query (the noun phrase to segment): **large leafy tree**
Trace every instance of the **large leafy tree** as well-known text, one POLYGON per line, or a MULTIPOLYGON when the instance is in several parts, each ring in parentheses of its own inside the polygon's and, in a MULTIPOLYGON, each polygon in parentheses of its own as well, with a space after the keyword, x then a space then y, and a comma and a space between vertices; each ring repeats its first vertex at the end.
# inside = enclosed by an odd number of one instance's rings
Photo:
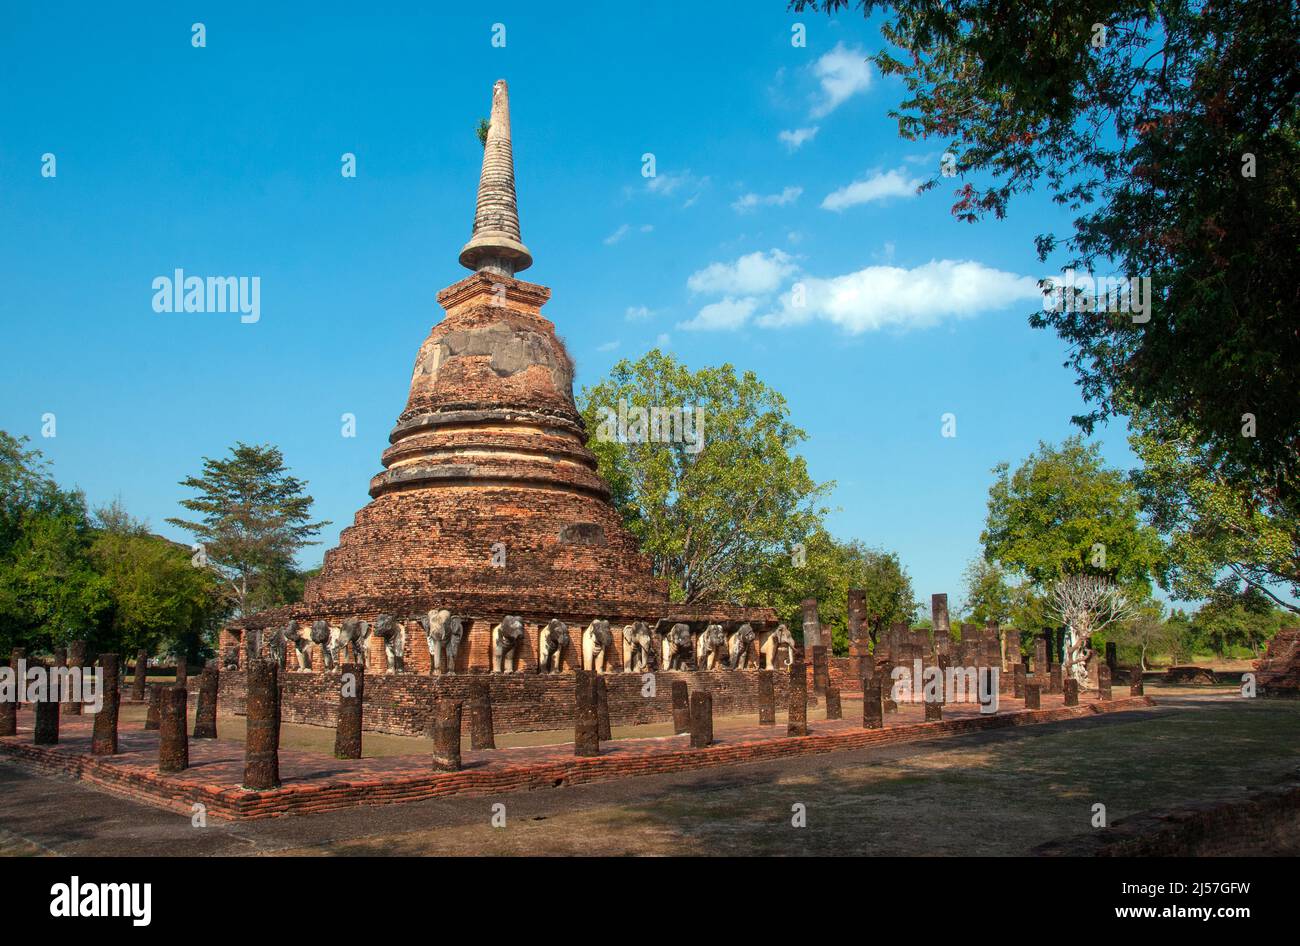
MULTIPOLYGON (((964 221, 1004 215, 1014 196, 1041 186, 1075 215, 1069 235, 1040 234, 1039 258, 1090 272, 1151 277, 1154 293, 1149 321, 1086 310, 1035 312, 1030 324, 1055 329, 1070 345, 1069 359, 1092 410, 1076 419, 1088 432, 1099 419, 1131 409, 1163 409, 1186 430, 1224 481, 1268 487, 1291 505, 1300 497, 1300 338, 1295 321, 1300 293, 1293 266, 1300 239, 1300 148, 1297 97, 1300 93, 1300 6, 1240 0, 1109 0, 1083 5, 1036 0, 992 3, 976 0, 792 0, 793 9, 886 11, 883 35, 891 45, 873 58, 881 73, 901 77, 908 94, 893 114, 905 139, 935 139, 947 149, 959 184, 952 213, 964 221), (1253 415, 1258 437, 1240 436, 1245 414, 1253 415)), ((944 183, 938 166, 926 187, 944 183)))
POLYGON ((1257 489, 1228 477, 1213 458, 1212 451, 1198 444, 1186 426, 1161 412, 1145 411, 1134 414, 1129 442, 1143 466, 1132 474, 1149 520, 1168 540, 1161 582, 1177 599, 1194 600, 1251 590, 1293 613, 1300 613, 1300 606, 1279 592, 1288 589, 1293 599, 1300 596, 1300 506, 1288 504, 1274 488, 1257 489))
POLYGON ((280 449, 270 445, 247 445, 239 441, 223 459, 204 458, 202 474, 181 480, 181 485, 197 491, 197 495, 180 501, 183 507, 201 516, 197 519, 170 518, 165 521, 192 532, 202 547, 198 560, 219 575, 223 596, 238 614, 286 603, 292 585, 294 555, 305 546, 316 544, 314 538, 329 521, 311 521, 310 512, 314 499, 305 492, 306 483, 289 474, 280 449))
POLYGON ((730 364, 693 371, 656 348, 635 362, 619 361, 605 380, 580 392, 580 406, 602 474, 611 485, 617 507, 659 576, 668 579, 675 601, 736 600, 745 592, 748 573, 807 539, 824 514, 817 504, 830 486, 813 482, 803 458, 794 451, 807 435, 790 422, 786 400, 749 371, 739 375, 730 364), (636 423, 640 408, 692 419, 679 427, 682 436, 652 437, 636 423))

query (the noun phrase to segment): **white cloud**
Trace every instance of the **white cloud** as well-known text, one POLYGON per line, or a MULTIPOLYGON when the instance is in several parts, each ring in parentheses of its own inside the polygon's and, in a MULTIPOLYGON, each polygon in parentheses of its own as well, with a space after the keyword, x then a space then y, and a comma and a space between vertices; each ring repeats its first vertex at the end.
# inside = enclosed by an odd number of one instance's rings
POLYGON ((617 349, 621 343, 617 340, 613 340, 601 344, 595 349, 599 352, 608 352, 617 349))
POLYGON ((736 299, 728 296, 718 302, 712 303, 701 308, 694 319, 679 324, 678 327, 686 330, 730 330, 742 327, 749 319, 758 307, 760 300, 752 297, 736 299))
POLYGON ((1023 301, 1041 301, 1042 295, 1037 278, 997 270, 973 261, 936 260, 910 269, 891 266, 874 266, 829 279, 806 278, 791 289, 803 288, 803 305, 797 305, 794 291, 788 291, 781 296, 776 310, 758 317, 757 324, 766 327, 779 327, 819 320, 833 323, 852 335, 884 329, 906 330, 932 327, 946 320, 967 318, 1023 301))
POLYGON ((864 51, 859 47, 846 48, 841 41, 830 51, 821 56, 812 67, 814 75, 820 80, 822 97, 813 107, 810 117, 821 118, 827 115, 853 95, 866 90, 870 85, 871 73, 864 51))
POLYGON ((812 140, 819 130, 819 126, 808 127, 781 131, 778 136, 779 140, 786 145, 789 150, 793 151, 798 149, 805 143, 812 140))
POLYGON ((792 258, 786 253, 777 248, 766 254, 760 251, 743 256, 731 263, 713 263, 688 277, 687 286, 692 292, 722 295, 727 294, 745 296, 763 295, 775 291, 787 277, 797 270, 792 258))
POLYGON ((661 348, 671 348, 671 338, 669 334, 665 333, 660 333, 656 339, 656 347, 661 348))
POLYGON ((742 213, 752 211, 761 206, 785 206, 797 200, 804 190, 800 187, 793 186, 784 188, 779 194, 761 195, 754 193, 747 193, 731 204, 732 209, 742 213))
POLYGON ((623 239, 631 229, 628 224, 622 224, 615 231, 605 238, 603 242, 607 245, 612 245, 617 243, 623 239))
POLYGON ((652 310, 642 304, 641 306, 628 306, 625 313, 625 319, 628 321, 641 321, 648 320, 653 314, 652 310))
POLYGON ((709 177, 697 177, 689 169, 680 173, 658 173, 654 176, 645 179, 647 191, 658 196, 669 197, 679 193, 687 197, 685 206, 690 206, 698 198, 699 194, 709 182, 709 177))
POLYGON ((827 195, 820 206, 824 209, 839 211, 861 204, 893 197, 909 197, 916 196, 916 189, 923 181, 918 178, 908 178, 901 169, 884 172, 876 172, 865 178, 854 182, 827 195))

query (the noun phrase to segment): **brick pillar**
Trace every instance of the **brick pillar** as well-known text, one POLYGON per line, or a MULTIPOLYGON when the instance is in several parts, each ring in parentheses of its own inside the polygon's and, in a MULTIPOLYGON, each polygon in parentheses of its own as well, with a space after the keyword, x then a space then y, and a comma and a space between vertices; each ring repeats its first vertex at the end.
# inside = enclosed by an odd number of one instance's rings
POLYGON ((818 602, 814 597, 801 601, 802 615, 803 643, 805 652, 811 653, 811 648, 824 645, 818 610, 818 602))
POLYGON ((825 713, 825 719, 830 720, 837 720, 842 718, 842 708, 840 694, 840 689, 833 687, 827 687, 825 693, 826 708, 825 713))
POLYGON ((611 740, 612 736, 608 704, 608 691, 606 681, 603 675, 597 674, 595 678, 595 686, 598 732, 598 738, 603 741, 611 740))
POLYGON ((1003 665, 1007 671, 1013 673, 1016 666, 1023 666, 1024 661, 1021 651, 1021 636, 1019 631, 1009 629, 1004 632, 1004 646, 1003 665))
POLYGON ((430 727, 433 740, 432 766, 435 771, 452 772, 461 770, 461 734, 463 705, 462 701, 440 700, 435 704, 432 722, 430 727))
POLYGON ((102 708, 94 715, 91 751, 93 755, 112 755, 118 752, 118 715, 120 699, 119 659, 117 654, 100 654, 99 663, 103 671, 102 708))
POLYGON ((936 641, 944 637, 951 639, 951 629, 947 594, 932 594, 932 624, 936 641))
POLYGON ((35 716, 34 731, 34 745, 56 745, 59 741, 59 703, 46 699, 34 703, 35 716))
POLYGON ((829 669, 827 647, 818 645, 813 647, 811 651, 812 663, 813 692, 819 696, 825 693, 829 684, 829 669))
POLYGON ((187 658, 182 655, 175 658, 175 675, 176 679, 175 686, 182 687, 187 687, 188 677, 188 673, 187 658))
POLYGON ((1034 672, 1036 676, 1046 676, 1048 669, 1048 646, 1047 641, 1041 637, 1034 641, 1035 652, 1034 655, 1034 672))
POLYGON ((690 729, 690 721, 688 687, 684 681, 673 681, 672 686, 672 698, 674 733, 679 734, 688 733, 690 729))
POLYGON ((705 748, 713 742, 712 694, 708 692, 696 690, 690 697, 690 742, 691 748, 705 748))
MULTIPOLYGON (((580 757, 592 757, 600 755, 599 740, 599 723, 595 677, 595 671, 576 670, 574 675, 576 704, 575 721, 575 744, 574 755, 580 757)), ((674 704, 678 692, 674 683, 674 704)))
POLYGON ((1013 696, 1018 699, 1024 699, 1026 681, 1026 673, 1024 663, 1018 663, 1012 668, 1013 690, 1013 696))
POLYGON ((1063 672, 1060 664, 1053 664, 1050 669, 1049 673, 1048 694, 1059 694, 1063 692, 1063 672))
POLYGON ((148 704, 144 726, 144 730, 158 730, 160 726, 161 693, 163 688, 159 683, 149 687, 148 698, 148 704))
POLYGON ((145 699, 148 655, 146 650, 141 649, 137 653, 135 666, 132 699, 139 703, 145 699))
POLYGON ((808 734, 807 717, 807 676, 804 662, 800 660, 791 664, 789 672, 790 673, 788 703, 788 736, 804 736, 808 734))
POLYGON ((201 673, 196 706, 196 714, 193 738, 198 739, 204 738, 217 739, 217 704, 219 688, 219 671, 217 661, 208 661, 201 673))
POLYGON ((11 654, 10 665, 14 672, 15 688, 14 701, 0 703, 0 736, 12 736, 17 734, 17 722, 18 700, 17 689, 19 678, 19 664, 25 657, 25 650, 21 648, 14 648, 11 654))
POLYGON ((850 643, 862 640, 866 631, 864 624, 866 614, 865 589, 849 588, 847 592, 847 631, 850 643))
POLYGON ((1099 672, 1098 670, 1100 662, 1096 651, 1092 651, 1086 661, 1086 670, 1087 688, 1091 690, 1097 690, 1099 687, 1099 672))
POLYGON ((759 725, 775 725, 775 700, 773 670, 759 670, 757 680, 757 686, 759 710, 759 725))
POLYGON ((893 679, 892 674, 896 664, 894 660, 888 659, 880 667, 877 678, 882 694, 882 703, 883 711, 887 713, 897 712, 898 707, 897 703, 893 698, 893 679))
POLYGON ((1098 669, 1098 690, 1099 700, 1108 701, 1112 699, 1112 678, 1111 669, 1109 665, 1102 663, 1098 669))
POLYGON ((470 718, 470 749, 478 750, 495 749, 493 716, 492 709, 490 683, 486 675, 476 675, 471 678, 469 702, 470 718))
POLYGON ((188 767, 188 741, 186 728, 187 716, 187 690, 183 687, 170 687, 161 690, 160 712, 161 716, 158 771, 162 773, 173 773, 183 771, 188 767))
POLYGON ((1064 706, 1077 706, 1079 697, 1079 682, 1071 677, 1063 682, 1064 706))
MULTIPOLYGON (((66 666, 80 675, 85 664, 86 650, 86 641, 71 641, 67 647, 66 666)), ((83 714, 83 708, 82 703, 68 699, 61 704, 61 714, 68 716, 78 716, 83 714)))
POLYGON ((877 678, 873 678, 864 685, 863 714, 863 727, 868 729, 883 728, 883 707, 882 690, 877 678))
POLYGON ((341 759, 360 759, 362 755, 363 736, 362 731, 362 718, 364 703, 364 691, 365 673, 363 665, 356 663, 347 663, 340 666, 339 695, 334 752, 335 757, 341 759))
POLYGON ((1140 668, 1136 668, 1132 670, 1130 678, 1130 695, 1135 696, 1139 696, 1144 695, 1144 688, 1142 672, 1140 668))
POLYGON ((1025 709, 1036 710, 1041 708, 1041 688, 1040 684, 1034 683, 1026 683, 1024 689, 1025 709))
POLYGON ((246 700, 247 730, 243 787, 254 790, 265 790, 279 788, 278 751, 280 728, 280 698, 278 682, 278 669, 273 661, 257 659, 246 662, 247 673, 246 700))

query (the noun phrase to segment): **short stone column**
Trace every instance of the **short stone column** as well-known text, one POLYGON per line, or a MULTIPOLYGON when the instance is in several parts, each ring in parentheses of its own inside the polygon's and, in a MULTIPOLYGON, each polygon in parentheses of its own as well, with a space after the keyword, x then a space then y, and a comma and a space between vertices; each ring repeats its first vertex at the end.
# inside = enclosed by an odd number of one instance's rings
POLYGON ((118 752, 118 722, 120 699, 119 658, 117 654, 108 653, 100 655, 99 662, 103 675, 101 709, 95 714, 93 722, 91 751, 93 755, 112 755, 118 752))
POLYGON ((612 740, 612 733, 609 713, 607 684, 604 675, 596 674, 595 679, 595 686, 598 732, 598 738, 602 741, 612 740))
POLYGON ((760 670, 758 673, 757 684, 759 725, 775 725, 775 699, 773 670, 760 670))
POLYGON ((1098 669, 1098 696, 1101 701, 1110 701, 1112 698, 1112 674, 1110 666, 1103 662, 1098 669))
POLYGON ((825 691, 825 698, 826 704, 825 715, 825 719, 830 720, 838 720, 842 718, 841 694, 838 688, 828 686, 825 691))
POLYGON ((897 663, 891 659, 885 661, 880 667, 877 676, 882 693, 882 703, 883 711, 887 713, 897 712, 898 708, 897 702, 893 698, 893 672, 897 663))
POLYGON ((713 742, 712 693, 698 690, 690 696, 690 720, 691 724, 690 739, 691 748, 705 748, 713 742))
POLYGON ((196 708, 195 726, 193 732, 193 739, 217 739, 217 707, 219 688, 219 671, 217 661, 208 661, 201 673, 196 708))
POLYGON ((673 681, 671 690, 672 700, 674 734, 683 734, 690 732, 689 690, 685 681, 673 681))
POLYGON ((158 771, 162 773, 173 773, 183 771, 188 767, 187 706, 188 693, 184 687, 170 687, 161 690, 160 712, 161 716, 158 771))
POLYGON ((920 693, 924 703, 924 720, 928 722, 941 721, 943 717, 944 695, 943 691, 944 679, 942 666, 939 670, 938 692, 933 698, 925 692, 925 687, 921 686, 920 693))
POLYGON ((178 655, 175 659, 175 686, 183 687, 187 687, 188 683, 188 671, 187 658, 183 655, 178 655))
POLYGON ((495 749, 494 730, 490 683, 486 675, 476 675, 471 678, 469 701, 470 721, 470 747, 474 750, 484 750, 495 749))
POLYGON ((1063 681, 1064 706, 1077 706, 1079 699, 1079 682, 1072 677, 1063 681))
POLYGON ((365 675, 364 667, 358 663, 342 664, 339 680, 339 701, 337 713, 334 755, 340 759, 360 759, 362 755, 362 722, 365 675))
POLYGON ((1041 637, 1034 640, 1034 663, 1033 668, 1036 676, 1046 676, 1048 668, 1048 645, 1045 638, 1041 637))
POLYGON ((1013 692, 1013 696, 1018 699, 1024 698, 1025 688, 1027 680, 1026 670, 1023 662, 1015 664, 1012 668, 1013 692))
POLYGON ((432 766, 435 771, 452 772, 461 770, 461 734, 463 702, 451 700, 440 700, 435 704, 432 722, 430 727, 433 740, 432 766))
POLYGON ((45 699, 34 703, 35 716, 34 729, 34 745, 56 745, 59 741, 59 703, 53 700, 45 699))
POLYGON ((20 676, 19 671, 19 663, 25 659, 25 650, 21 648, 14 648, 11 653, 10 666, 14 673, 15 690, 13 701, 7 702, 0 702, 0 736, 13 736, 17 734, 18 697, 17 689, 20 676))
POLYGON ((829 669, 827 649, 825 646, 814 646, 811 650, 812 664, 813 692, 819 696, 825 693, 829 685, 829 669))
POLYGON ((247 660, 246 708, 247 730, 243 787, 252 790, 267 790, 277 788, 281 785, 278 767, 278 749, 280 730, 280 698, 278 682, 278 668, 273 661, 259 659, 247 660))
MULTIPOLYGON (((599 740, 599 719, 595 678, 595 671, 576 670, 574 674, 575 680, 575 735, 574 754, 578 757, 594 757, 600 755, 599 740)), ((676 696, 676 684, 674 684, 674 699, 676 696)))
POLYGON ((790 736, 808 736, 807 713, 808 700, 806 667, 802 659, 792 662, 789 670, 788 705, 788 724, 787 731, 790 736))
POLYGON ((137 651, 134 673, 132 699, 137 702, 143 701, 145 697, 148 657, 146 650, 142 649, 137 651))
MULTIPOLYGON (((84 680, 82 673, 86 656, 86 641, 73 641, 68 644, 66 655, 66 667, 84 680)), ((81 702, 70 699, 71 694, 65 694, 65 699, 61 706, 61 714, 67 716, 79 716, 83 714, 83 706, 81 702)))
POLYGON ((1136 668, 1131 671, 1130 680, 1130 696, 1140 696, 1144 695, 1144 685, 1142 672, 1140 668, 1136 668))
POLYGON ((1059 664, 1053 664, 1050 668, 1048 678, 1048 694, 1061 694, 1063 691, 1063 667, 1059 664))
POLYGON ((869 729, 883 728, 883 708, 882 691, 878 677, 864 682, 863 715, 863 727, 869 729))
POLYGON ((148 703, 144 725, 144 730, 158 730, 160 726, 161 693, 164 688, 160 684, 156 684, 148 690, 148 703))
POLYGON ((1041 708, 1041 685, 1037 683, 1029 683, 1027 682, 1024 687, 1024 698, 1025 708, 1031 710, 1036 710, 1041 708))

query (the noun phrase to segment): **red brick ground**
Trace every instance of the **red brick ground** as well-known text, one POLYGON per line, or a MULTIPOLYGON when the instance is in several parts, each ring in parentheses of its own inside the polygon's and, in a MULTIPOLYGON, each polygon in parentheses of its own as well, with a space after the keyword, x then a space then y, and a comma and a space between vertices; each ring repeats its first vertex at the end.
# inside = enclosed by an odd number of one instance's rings
POLYGON ((1036 724, 1154 705, 1150 697, 1131 697, 1100 703, 1087 694, 1076 707, 1064 707, 1060 696, 1043 695, 1043 709, 1026 712, 1021 701, 1002 697, 1000 713, 982 717, 974 706, 946 710, 943 722, 923 723, 921 705, 905 706, 887 717, 885 729, 863 730, 859 718, 830 721, 812 719, 809 737, 786 737, 784 725, 727 730, 708 749, 690 750, 688 735, 606 742, 599 758, 574 758, 571 744, 463 752, 464 770, 456 773, 431 773, 429 754, 342 761, 324 755, 284 749, 280 752, 281 789, 262 792, 242 790, 243 742, 190 740, 190 769, 166 777, 157 773, 158 732, 122 728, 116 757, 90 756, 92 717, 61 717, 60 743, 54 747, 32 745, 33 713, 26 707, 19 712, 19 735, 0 739, 0 752, 47 772, 63 774, 136 799, 189 813, 194 802, 202 802, 213 817, 260 818, 400 802, 454 794, 486 795, 773 759, 793 754, 820 753, 923 740, 1003 727, 1036 724))

